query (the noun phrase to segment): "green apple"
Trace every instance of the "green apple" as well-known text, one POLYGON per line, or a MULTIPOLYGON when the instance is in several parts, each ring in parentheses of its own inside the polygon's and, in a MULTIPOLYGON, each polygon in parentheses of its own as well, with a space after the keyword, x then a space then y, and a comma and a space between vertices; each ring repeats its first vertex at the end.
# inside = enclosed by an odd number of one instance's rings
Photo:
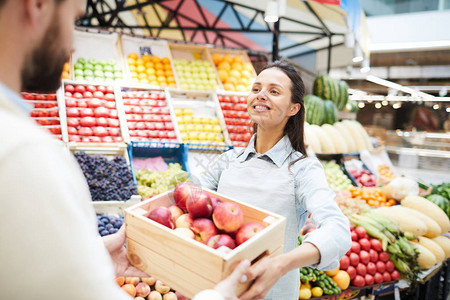
POLYGON ((180 86, 180 88, 185 90, 189 89, 190 85, 189 87, 189 84, 185 83, 181 83, 180 86))
POLYGON ((117 62, 114 58, 110 58, 112 59, 107 60, 107 64, 111 66, 115 66, 117 63, 117 62))
POLYGON ((201 72, 198 74, 199 78, 204 79, 205 79, 209 76, 204 72, 201 72))
POLYGON ((197 90, 203 90, 201 91, 206 90, 206 87, 202 84, 197 84, 197 90))
POLYGON ((191 66, 191 73, 196 73, 194 74, 199 73, 199 68, 197 66, 193 66, 192 68, 191 66))
POLYGON ((74 71, 74 75, 77 76, 82 76, 84 75, 84 71, 81 69, 75 69, 74 71))
POLYGON ((95 70, 94 72, 94 76, 97 77, 104 77, 104 72, 100 70, 95 70))
POLYGON ((120 71, 121 73, 122 69, 120 66, 121 65, 114 65, 113 68, 114 71, 116 72, 120 71))
POLYGON ((98 62, 99 61, 95 58, 89 58, 88 62, 93 65, 96 65, 98 62))
POLYGON ((84 65, 84 69, 94 70, 94 65, 93 65, 89 63, 88 63, 84 65))
POLYGON ((194 84, 195 82, 193 77, 187 77, 186 79, 186 83, 190 84, 194 84))
POLYGON ((104 72, 104 77, 107 78, 114 78, 114 74, 112 72, 108 71, 104 72))
POLYGON ((194 78, 194 83, 197 84, 202 84, 202 79, 201 79, 197 77, 194 78))
POLYGON ((78 58, 76 63, 79 64, 85 65, 84 64, 86 63, 86 59, 81 57, 79 58, 78 58))
POLYGON ((82 76, 75 76, 74 79, 78 81, 80 80, 84 80, 84 77, 82 76))
POLYGON ((102 77, 94 77, 94 81, 100 82, 104 81, 104 78, 102 77))
POLYGON ((99 64, 95 64, 97 65, 94 65, 94 70, 104 71, 103 70, 103 66, 99 64))
POLYGON ((83 73, 85 77, 86 76, 91 76, 95 73, 93 71, 89 69, 85 69, 83 73))
POLYGON ((105 60, 98 60, 98 64, 100 64, 103 68, 107 63, 107 61, 105 60))
POLYGON ((115 71, 114 73, 114 77, 121 78, 123 77, 123 73, 120 71, 115 71))
POLYGON ((197 85, 193 83, 191 84, 189 84, 189 89, 192 90, 197 90, 197 85))
POLYGON ((114 82, 115 81, 114 78, 105 78, 104 81, 107 82, 114 82))
POLYGON ((110 65, 106 65, 103 67, 103 71, 108 72, 112 72, 113 71, 113 67, 110 65))
POLYGON ((94 77, 92 76, 86 76, 83 78, 87 81, 93 81, 94 79, 94 77))
POLYGON ((82 70, 84 69, 84 65, 79 63, 77 63, 74 65, 74 69, 77 70, 79 69, 82 70))

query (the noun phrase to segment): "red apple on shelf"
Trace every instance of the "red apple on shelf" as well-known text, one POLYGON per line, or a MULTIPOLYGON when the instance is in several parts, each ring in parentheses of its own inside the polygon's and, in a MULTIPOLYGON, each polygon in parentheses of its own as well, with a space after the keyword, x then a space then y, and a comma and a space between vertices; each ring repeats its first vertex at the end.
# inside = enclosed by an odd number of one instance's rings
POLYGON ((178 218, 179 217, 184 214, 183 210, 181 210, 178 206, 174 205, 170 205, 168 208, 170 211, 172 215, 174 223, 178 218))
POLYGON ((68 134, 71 135, 77 135, 78 133, 77 129, 74 127, 70 127, 70 126, 66 129, 68 130, 68 134))
POLYGON ((94 109, 94 114, 97 118, 104 117, 109 117, 110 115, 110 110, 102 106, 100 106, 94 109))
POLYGON ((74 90, 76 91, 74 92, 84 93, 86 90, 85 86, 81 85, 77 85, 74 90))
POLYGON ((65 92, 69 92, 72 93, 76 90, 75 89, 73 85, 66 85, 65 88, 65 92))
POLYGON ((109 135, 108 131, 105 127, 97 126, 98 127, 94 127, 93 130, 94 135, 100 137, 105 137, 109 135))
POLYGON ((194 219, 190 229, 194 232, 196 240, 201 241, 199 242, 205 243, 207 242, 209 238, 217 234, 217 230, 214 224, 211 220, 204 218, 197 218, 199 219, 194 219))
POLYGON ((85 91, 83 94, 83 97, 86 98, 92 98, 93 97, 93 93, 89 91, 85 91))
POLYGON ((88 92, 94 93, 97 89, 96 90, 95 86, 91 85, 87 85, 86 87, 86 91, 90 91, 88 92))
POLYGON ((78 134, 81 136, 86 136, 84 137, 91 136, 93 135, 93 132, 91 128, 89 127, 82 127, 78 130, 78 134))
POLYGON ((91 136, 90 138, 90 142, 95 143, 99 143, 103 142, 101 138, 97 136, 91 136))
POLYGON ((104 95, 104 99, 108 101, 115 101, 115 97, 114 94, 110 93, 108 93, 104 95))
POLYGON ((97 126, 108 127, 108 121, 107 119, 103 117, 100 117, 96 119, 96 124, 97 126))
POLYGON ((254 236, 259 232, 265 228, 260 224, 256 222, 251 222, 241 226, 241 228, 237 231, 236 236, 236 242, 238 246, 254 236))
POLYGON ((80 115, 79 110, 77 108, 71 107, 72 108, 68 108, 66 112, 67 117, 79 117, 80 115))
POLYGON ((111 127, 120 127, 120 123, 118 119, 109 118, 107 119, 108 121, 108 126, 111 127))
POLYGON ((105 98, 104 97, 104 93, 102 91, 98 90, 93 93, 93 97, 101 99, 105 98))
POLYGON ((183 236, 190 239, 195 239, 195 235, 193 231, 191 229, 187 228, 179 227, 180 228, 175 228, 174 231, 177 234, 181 236, 183 236))
POLYGON ((78 100, 77 103, 78 107, 81 108, 87 108, 88 106, 87 102, 83 100, 78 100))
POLYGON ((79 92, 74 92, 72 96, 77 99, 82 99, 83 98, 83 94, 79 92))
POLYGON ((176 226, 176 228, 190 228, 194 220, 190 214, 183 214, 177 218, 175 222, 176 226))
POLYGON ((175 227, 170 210, 168 208, 164 207, 158 207, 154 209, 146 216, 150 219, 156 222, 169 228, 174 229, 175 227))
POLYGON ((211 247, 215 249, 219 249, 218 248, 223 246, 233 249, 236 247, 236 243, 235 242, 229 235, 225 234, 218 234, 220 235, 215 235, 209 238, 206 244, 211 247))
POLYGON ((77 101, 73 99, 66 99, 65 101, 66 107, 77 107, 77 101))
MULTIPOLYGON (((96 126, 96 119, 92 117, 83 117, 82 119, 81 117, 79 124, 83 127, 91 127, 96 126)), ((69 122, 69 119, 68 120, 69 122)))
POLYGON ((83 117, 93 117, 94 115, 94 111, 90 108, 85 108, 80 110, 80 116, 83 117))
POLYGON ((116 127, 112 127, 114 128, 109 128, 108 131, 110 136, 114 137, 118 137, 120 134, 120 129, 116 127))
POLYGON ((174 190, 173 194, 174 200, 177 206, 184 210, 186 209, 186 201, 189 196, 193 191, 197 191, 197 192, 202 190, 200 186, 197 185, 190 182, 182 182, 177 184, 174 190))
POLYGON ((225 202, 218 204, 215 208, 213 212, 213 219, 214 223, 218 229, 229 233, 237 231, 242 225, 244 220, 244 215, 240 207, 236 203, 230 202, 225 202))
POLYGON ((113 109, 114 110, 110 110, 109 115, 110 118, 118 119, 118 114, 117 110, 113 109))
POLYGON ((67 125, 70 127, 75 127, 75 128, 79 126, 80 123, 78 118, 67 118, 67 125))
POLYGON ((193 189, 188 197, 186 201, 186 207, 188 212, 195 218, 203 217, 207 218, 211 216, 213 210, 209 194, 200 189, 193 189))
POLYGON ((122 143, 123 142, 123 138, 119 136, 117 137, 113 137, 113 141, 117 143, 122 143))
POLYGON ((96 98, 91 98, 91 99, 87 101, 87 103, 88 107, 92 108, 96 108, 101 106, 102 105, 102 101, 100 99, 96 98))

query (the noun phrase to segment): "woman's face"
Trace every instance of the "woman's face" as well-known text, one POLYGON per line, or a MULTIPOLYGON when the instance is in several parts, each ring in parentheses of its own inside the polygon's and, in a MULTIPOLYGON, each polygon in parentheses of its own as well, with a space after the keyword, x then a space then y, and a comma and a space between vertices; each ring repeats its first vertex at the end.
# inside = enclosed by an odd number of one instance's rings
POLYGON ((267 128, 278 128, 283 129, 290 116, 294 114, 291 109, 293 105, 291 101, 291 80, 285 73, 277 68, 269 68, 260 73, 253 84, 251 92, 247 99, 247 109, 250 117, 254 123, 258 124, 258 127, 267 128))

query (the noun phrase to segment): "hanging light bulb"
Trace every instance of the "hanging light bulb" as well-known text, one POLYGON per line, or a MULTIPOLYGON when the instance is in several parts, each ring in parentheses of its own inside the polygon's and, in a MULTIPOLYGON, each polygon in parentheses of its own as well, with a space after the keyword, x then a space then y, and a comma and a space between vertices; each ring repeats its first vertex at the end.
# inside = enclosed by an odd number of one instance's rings
POLYGON ((392 107, 395 109, 398 109, 402 106, 398 103, 394 103, 392 107))
POLYGON ((388 105, 388 101, 384 100, 381 102, 383 106, 387 106, 388 105))
POLYGON ((271 0, 269 0, 267 3, 265 13, 264 21, 269 23, 273 23, 277 22, 279 18, 278 11, 278 5, 277 1, 271 0))
POLYGON ((376 103, 375 106, 376 109, 380 109, 382 107, 381 103, 376 103))
POLYGON ((434 110, 438 110, 440 108, 439 104, 434 104, 433 107, 434 110))
POLYGON ((358 105, 359 108, 364 108, 365 106, 366 105, 362 102, 358 103, 358 105))

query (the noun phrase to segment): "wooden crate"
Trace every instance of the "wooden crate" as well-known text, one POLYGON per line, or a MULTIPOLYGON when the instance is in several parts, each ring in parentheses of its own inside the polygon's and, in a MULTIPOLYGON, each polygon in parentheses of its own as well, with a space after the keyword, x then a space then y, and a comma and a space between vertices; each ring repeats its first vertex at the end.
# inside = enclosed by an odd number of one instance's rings
MULTIPOLYGON (((172 230, 149 219, 145 215, 154 208, 174 204, 173 190, 144 201, 125 210, 125 219, 127 239, 128 258, 133 265, 143 271, 159 279, 188 297, 192 297, 201 290, 213 288, 219 282, 231 273, 237 263, 243 259, 249 259, 254 264, 265 256, 274 256, 282 253, 286 219, 281 216, 243 203, 207 189, 202 189, 211 195, 219 198, 225 202, 229 201, 237 203, 244 213, 244 223, 257 222, 267 225, 265 229, 251 239, 232 250, 227 252, 211 248, 197 241, 179 236, 172 230)), ((237 296, 247 290, 250 284, 238 285, 237 296)))

